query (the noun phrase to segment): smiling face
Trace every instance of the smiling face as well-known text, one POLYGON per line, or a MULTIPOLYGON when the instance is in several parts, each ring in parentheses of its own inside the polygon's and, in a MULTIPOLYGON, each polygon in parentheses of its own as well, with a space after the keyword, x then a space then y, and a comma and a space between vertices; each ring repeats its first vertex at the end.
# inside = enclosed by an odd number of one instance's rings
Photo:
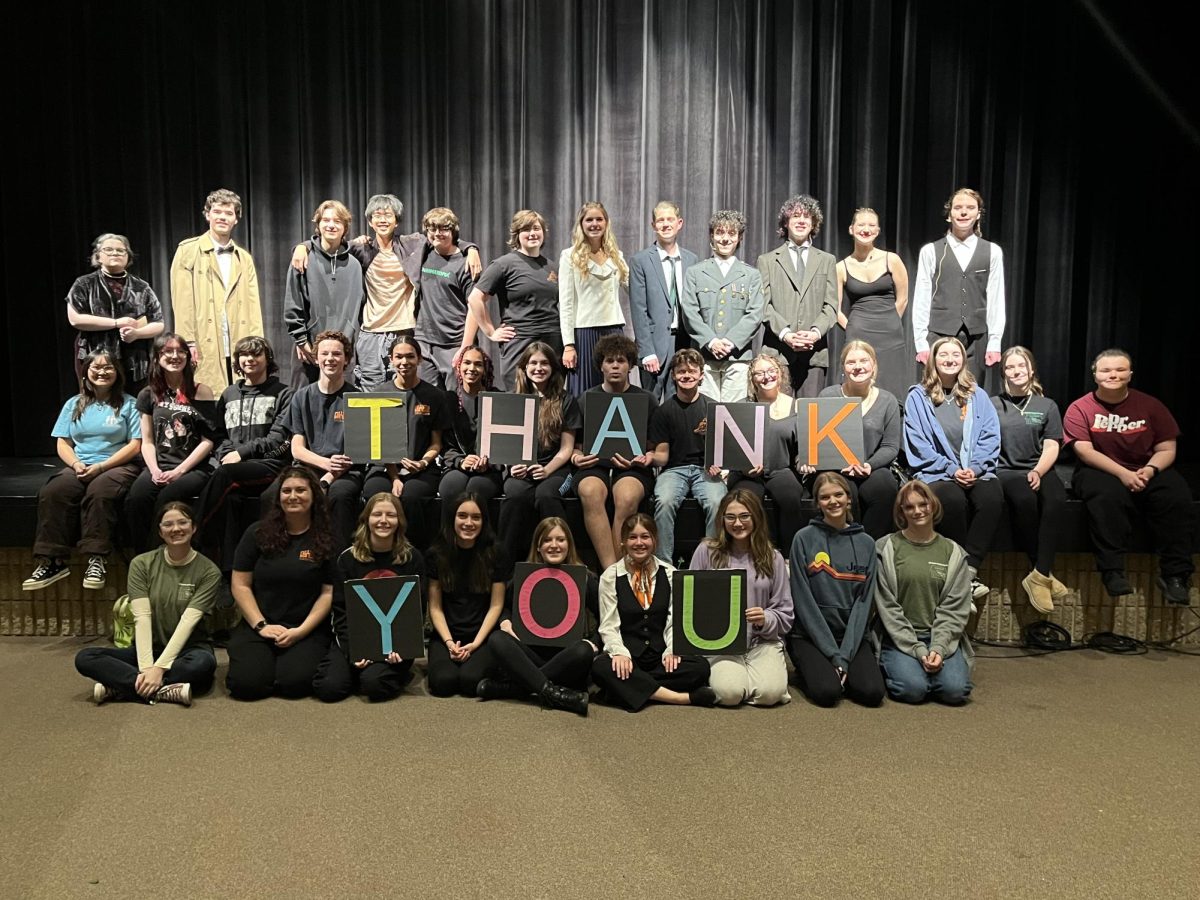
POLYGON ((939 346, 935 355, 935 367, 938 374, 944 381, 951 381, 957 378, 963 367, 963 352, 961 346, 955 341, 947 341, 939 346))
POLYGON ((703 373, 700 368, 692 364, 686 363, 674 367, 673 376, 678 389, 684 392, 690 392, 697 389, 702 380, 703 373))
POLYGON ((1028 362, 1022 354, 1016 353, 1011 353, 1003 360, 1003 370, 1006 389, 1010 395, 1018 396, 1028 394, 1032 373, 1028 362))
POLYGON ((549 358, 543 352, 534 352, 529 358, 525 367, 525 373, 530 383, 540 390, 549 382, 552 372, 552 365, 549 358))
POLYGON ((932 509, 928 500, 919 492, 915 490, 910 490, 905 493, 901 502, 901 510, 906 522, 906 527, 918 529, 928 526, 932 526, 932 509))
POLYGON ((443 256, 451 256, 455 248, 453 229, 447 225, 431 225, 426 228, 426 235, 432 246, 434 251, 443 256))
POLYGON ((846 381, 855 385, 870 384, 875 378, 875 363, 867 352, 861 349, 853 349, 847 353, 844 363, 844 372, 846 381))
POLYGON ((856 215, 853 222, 849 228, 849 232, 856 244, 864 246, 873 246, 878 236, 880 229, 877 215, 872 212, 863 212, 856 215))
POLYGON ((952 198, 949 216, 951 227, 956 236, 963 238, 972 233, 980 216, 979 202, 972 196, 966 193, 958 193, 952 198))
POLYGON ((111 391, 116 381, 116 373, 115 364, 112 358, 106 355, 98 355, 90 363, 85 376, 93 391, 99 396, 107 396, 111 391))
POLYGON ((242 351, 237 354, 237 365, 246 380, 251 383, 258 383, 265 378, 267 370, 267 358, 265 352, 242 351))
POLYGON ((374 210, 371 215, 369 223, 378 240, 383 243, 389 242, 397 227, 397 218, 394 210, 389 207, 374 210))
POLYGON ((392 348, 390 359, 392 365, 401 383, 408 388, 414 387, 418 380, 418 370, 420 359, 418 351, 415 345, 408 343, 399 343, 392 348))
POLYGON ((740 241, 740 237, 737 227, 719 224, 713 229, 710 239, 711 245, 715 255, 720 259, 729 259, 735 255, 740 241))
POLYGON ((569 540, 564 530, 558 526, 553 526, 543 536, 537 547, 538 555, 544 563, 551 565, 562 565, 567 558, 569 549, 569 540))
POLYGON ((1097 387, 1109 391, 1118 393, 1127 390, 1132 377, 1132 369, 1130 360, 1125 356, 1102 356, 1096 361, 1094 376, 1097 387))
POLYGON ((125 272, 129 259, 128 249, 123 242, 115 238, 111 237, 104 240, 96 250, 96 257, 105 274, 117 276, 125 272))
POLYGON ((169 548, 184 548, 189 547, 195 531, 195 527, 192 519, 178 509, 169 509, 163 515, 159 523, 160 535, 165 545, 169 548))
POLYGON ((311 485, 305 478, 297 477, 292 477, 284 480, 280 488, 279 499, 280 504, 285 513, 289 515, 302 515, 311 511, 313 497, 311 485))
POLYGON ((722 522, 724 529, 730 538, 736 542, 744 542, 749 540, 753 533, 754 529, 753 517, 749 509, 742 503, 732 501, 727 506, 722 518, 722 522))
POLYGON ((235 206, 231 203, 214 203, 205 214, 205 218, 209 225, 210 234, 220 243, 224 244, 230 239, 233 229, 239 221, 235 206))
POLYGON ((625 553, 633 562, 639 565, 645 564, 653 555, 656 548, 656 541, 645 525, 639 522, 632 530, 624 540, 625 553))
POLYGON ((454 514, 453 527, 457 543, 462 547, 472 547, 482 531, 483 517, 480 507, 473 501, 468 500, 459 505, 454 514))
POLYGON ((373 542, 381 546, 390 546, 393 540, 399 525, 399 515, 392 501, 383 499, 375 502, 370 511, 367 520, 368 530, 373 542))
POLYGON ((795 244, 800 245, 810 239, 813 229, 813 220, 810 213, 801 211, 790 216, 787 222, 788 238, 795 244))
POLYGON ((772 399, 777 395, 780 388, 781 372, 779 366, 770 360, 761 359, 754 362, 751 373, 755 394, 759 399, 772 399))
POLYGON ((680 231, 683 226, 683 219, 678 216, 672 207, 663 207, 655 210, 653 226, 659 243, 666 247, 672 246, 677 239, 680 231))
POLYGON ((819 488, 817 496, 817 504, 827 522, 840 526, 845 523, 850 501, 843 487, 835 482, 827 482, 819 488))
POLYGON ((481 385, 485 372, 485 365, 483 352, 477 348, 471 348, 464 352, 459 368, 460 381, 464 388, 470 392, 481 385))
POLYGON ((331 249, 339 247, 345 234, 345 226, 339 217, 337 211, 332 208, 326 208, 322 213, 318 223, 318 232, 325 247, 331 249))
POLYGON ((606 216, 600 208, 591 207, 584 210, 580 223, 580 226, 585 238, 592 242, 599 243, 603 238, 608 224, 606 216))
POLYGON ((189 351, 186 345, 178 340, 172 339, 163 346, 159 355, 159 365, 165 372, 178 375, 185 370, 189 357, 189 351))
POLYGON ((320 342, 317 348, 317 364, 322 374, 329 378, 335 378, 344 373, 347 363, 345 349, 339 340, 328 339, 320 342))
POLYGON ((544 239, 544 233, 541 223, 535 220, 529 226, 518 233, 519 248, 522 253, 531 256, 536 256, 540 254, 544 239))

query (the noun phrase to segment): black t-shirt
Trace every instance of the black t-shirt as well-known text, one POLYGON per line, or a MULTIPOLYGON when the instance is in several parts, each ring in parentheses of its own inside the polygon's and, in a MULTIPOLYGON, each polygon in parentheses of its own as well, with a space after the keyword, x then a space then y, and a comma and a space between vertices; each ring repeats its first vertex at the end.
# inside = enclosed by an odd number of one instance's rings
POLYGON ((1016 399, 1004 393, 991 398, 999 418, 1001 445, 998 467, 1006 470, 1029 471, 1035 467, 1040 458, 1044 441, 1053 440, 1062 443, 1063 439, 1062 419, 1056 403, 1047 397, 1032 395, 1016 399))
POLYGON ((669 446, 669 454, 666 469, 689 465, 704 466, 705 438, 710 399, 700 393, 695 400, 687 404, 680 401, 677 394, 672 394, 656 409, 652 411, 648 432, 649 443, 652 448, 665 441, 669 446))
POLYGON ((457 250, 448 258, 443 257, 436 251, 431 251, 423 262, 421 272, 420 307, 417 317, 415 333, 417 338, 435 346, 460 345, 467 317, 467 299, 474 285, 463 254, 457 250))
POLYGON ((348 631, 345 596, 345 582, 375 578, 416 576, 422 578, 421 588, 422 604, 424 604, 424 581, 427 565, 421 552, 413 548, 409 560, 402 564, 394 563, 392 550, 374 554, 370 562, 359 562, 348 547, 337 559, 335 566, 337 580, 334 584, 331 619, 336 638, 343 649, 348 649, 348 631))
POLYGON ((267 556, 257 545, 257 532, 260 524, 256 522, 247 529, 237 548, 233 567, 235 571, 252 573, 252 589, 262 615, 271 624, 278 624, 291 628, 302 624, 320 595, 323 585, 334 585, 337 578, 334 558, 319 561, 314 558, 312 532, 291 536, 282 554, 267 556))
POLYGON ((533 257, 514 251, 495 259, 481 275, 477 287, 485 293, 497 297, 502 321, 514 327, 519 335, 534 336, 557 335, 561 334, 558 301, 558 277, 554 265, 544 256, 533 257))
POLYGON ((548 446, 543 443, 540 427, 538 433, 537 456, 538 464, 546 466, 558 452, 560 448, 562 432, 579 432, 583 426, 582 409, 576 398, 568 394, 564 394, 561 399, 562 405, 563 420, 562 431, 551 440, 548 446))
MULTIPOLYGON (((473 565, 477 548, 461 551, 453 563, 443 561, 444 548, 434 547, 429 553, 428 580, 439 582, 442 589, 442 609, 453 640, 467 643, 474 640, 485 618, 491 602, 491 586, 483 592, 468 590, 464 582, 473 565), (452 563, 455 570, 455 590, 447 589, 441 574, 452 563)), ((508 582, 511 578, 513 565, 499 545, 494 545, 494 553, 490 579, 491 584, 508 582)))
MULTIPOLYGON (((164 471, 171 471, 182 463, 204 439, 214 439, 214 431, 209 417, 215 413, 215 401, 200 401, 188 400, 181 395, 168 397, 156 402, 150 388, 146 387, 137 395, 136 406, 139 413, 152 416, 152 432, 159 468, 164 471), (207 406, 208 417, 203 410, 207 406)), ((198 468, 205 466, 209 460, 204 460, 198 468)))
MULTIPOLYGON (((450 409, 446 402, 445 392, 424 381, 419 381, 411 391, 411 397, 408 407, 407 423, 408 431, 408 458, 418 459, 428 451, 435 430, 445 432, 452 428, 450 409)), ((404 392, 403 388, 398 388, 393 381, 388 381, 373 390, 377 393, 404 392)))
MULTIPOLYGON (((657 400, 651 393, 636 385, 629 384, 622 394, 628 396, 639 394, 650 397, 649 416, 647 423, 647 438, 649 439, 649 425, 654 420, 656 411, 658 407, 657 400)), ((614 468, 608 458, 601 457, 597 463, 597 468, 608 469, 614 468)), ((607 393, 602 383, 589 389, 584 393, 607 393)), ((650 445, 651 450, 655 441, 649 440, 650 445)), ((586 448, 581 446, 580 451, 586 453, 586 448)))
POLYGON ((344 445, 345 410, 344 393, 357 391, 357 387, 346 381, 341 388, 330 394, 322 392, 318 383, 312 383, 296 391, 284 417, 284 424, 290 433, 303 436, 310 451, 326 458, 342 453, 344 445))

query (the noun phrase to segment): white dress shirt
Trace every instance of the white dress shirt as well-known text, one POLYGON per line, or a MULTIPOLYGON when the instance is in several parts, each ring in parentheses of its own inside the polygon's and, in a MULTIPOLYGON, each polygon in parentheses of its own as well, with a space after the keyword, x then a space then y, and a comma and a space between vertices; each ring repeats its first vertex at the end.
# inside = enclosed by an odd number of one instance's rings
MULTIPOLYGON (((919 257, 917 278, 913 294, 913 327, 916 352, 927 352, 930 348, 927 338, 933 287, 933 279, 936 268, 935 242, 922 246, 919 257)), ((1003 333, 1006 321, 1003 255, 1000 247, 992 242, 986 291, 987 297, 986 315, 987 327, 986 352, 1001 352, 1003 333)), ((972 234, 960 241, 950 231, 946 235, 947 244, 961 270, 965 272, 977 247, 979 236, 972 234)))

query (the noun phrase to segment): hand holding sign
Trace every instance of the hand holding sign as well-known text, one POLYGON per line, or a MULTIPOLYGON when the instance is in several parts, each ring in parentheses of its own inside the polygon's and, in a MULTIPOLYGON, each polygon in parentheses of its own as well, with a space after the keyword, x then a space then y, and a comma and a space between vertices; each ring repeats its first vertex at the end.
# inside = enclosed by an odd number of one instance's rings
POLYGON ((860 464, 865 457, 862 422, 862 398, 827 398, 800 398, 796 404, 797 435, 799 451, 798 466, 811 466, 820 471, 840 471, 847 467, 860 464))
POLYGON ((526 643, 545 646, 564 647, 583 639, 586 627, 583 599, 586 591, 587 569, 582 566, 570 565, 558 567, 519 562, 514 568, 514 581, 512 627, 514 636, 526 643))
POLYGON ((746 571, 741 569, 733 570, 677 570, 672 583, 672 642, 675 654, 729 655, 746 653, 747 645, 746 571))

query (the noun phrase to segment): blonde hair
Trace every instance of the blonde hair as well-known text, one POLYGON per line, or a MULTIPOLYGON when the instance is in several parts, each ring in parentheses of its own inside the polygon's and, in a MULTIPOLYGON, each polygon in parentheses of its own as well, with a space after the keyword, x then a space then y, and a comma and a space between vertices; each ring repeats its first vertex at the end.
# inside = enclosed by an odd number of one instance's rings
POLYGON ((952 342, 958 347, 963 357, 963 365, 958 374, 951 395, 957 406, 964 407, 977 386, 974 376, 966 364, 966 351, 962 343, 955 337, 941 337, 931 346, 920 385, 935 406, 940 405, 948 399, 936 368, 936 357, 938 349, 943 345, 952 342))
POLYGON ((351 547, 351 554, 357 561, 365 563, 370 562, 374 559, 375 551, 371 548, 369 521, 370 515, 376 506, 384 502, 390 503, 397 514, 398 520, 396 531, 393 536, 392 561, 397 564, 407 563, 412 558, 413 548, 406 536, 406 518, 400 500, 389 492, 378 492, 368 499, 358 519, 351 547))
MULTIPOLYGON (((1021 358, 1026 362, 1029 373, 1029 392, 1034 395, 1044 396, 1044 389, 1037 377, 1036 363, 1032 352, 1026 347, 1019 345, 1015 345, 1002 352, 1000 364, 1002 375, 1005 362, 1009 356, 1015 355, 1021 358)), ((1007 378, 1004 383, 1007 389, 1007 378)))
POLYGON ((571 264, 578 272, 581 279, 585 280, 589 277, 588 262, 591 249, 582 227, 583 220, 589 210, 599 210, 605 218, 605 229, 601 242, 601 247, 605 254, 617 267, 621 285, 627 285, 629 278, 628 266, 623 259, 611 226, 611 220, 603 204, 598 201, 587 201, 580 208, 576 216, 572 234, 571 264))
POLYGON ((870 381, 871 386, 875 385, 878 375, 878 362, 876 353, 872 345, 862 340, 856 339, 848 342, 844 345, 840 357, 840 364, 844 372, 847 358, 852 351, 859 350, 867 354, 872 362, 873 369, 870 381))
POLYGON ((779 389, 782 394, 792 395, 792 390, 789 367, 785 365, 778 353, 763 351, 753 358, 747 371, 748 386, 747 395, 752 401, 759 402, 757 391, 757 385, 753 377, 755 365, 764 361, 769 362, 780 372, 779 383, 779 389))

